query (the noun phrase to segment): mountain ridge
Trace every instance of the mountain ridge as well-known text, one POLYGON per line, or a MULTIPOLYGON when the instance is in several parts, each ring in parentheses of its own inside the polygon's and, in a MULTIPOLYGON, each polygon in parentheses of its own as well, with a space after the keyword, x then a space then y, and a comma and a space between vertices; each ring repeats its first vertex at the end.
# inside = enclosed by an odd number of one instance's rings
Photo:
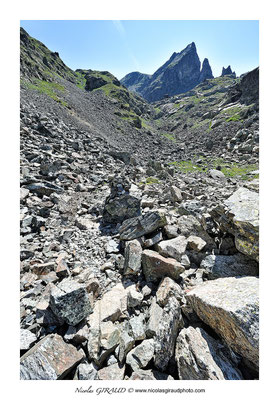
POLYGON ((179 53, 174 52, 168 60, 151 75, 138 73, 133 72, 128 74, 119 81, 129 89, 139 94, 148 101, 151 102, 160 100, 165 96, 170 96, 189 91, 206 79, 212 79, 213 77, 212 71, 208 59, 205 58, 201 67, 200 59, 197 53, 196 45, 193 41, 179 53))

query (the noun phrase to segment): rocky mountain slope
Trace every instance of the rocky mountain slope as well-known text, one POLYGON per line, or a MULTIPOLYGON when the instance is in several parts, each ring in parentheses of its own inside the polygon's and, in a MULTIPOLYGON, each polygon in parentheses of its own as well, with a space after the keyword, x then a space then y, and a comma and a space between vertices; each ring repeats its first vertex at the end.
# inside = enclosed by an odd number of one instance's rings
POLYGON ((212 71, 207 58, 205 58, 201 67, 201 66, 194 41, 179 53, 173 53, 169 60, 152 75, 142 74, 138 72, 133 72, 126 75, 120 82, 130 90, 137 93, 150 102, 159 100, 166 96, 172 96, 176 94, 183 93, 193 88, 199 83, 203 82, 204 80, 213 78, 212 71))
POLYGON ((258 69, 239 79, 229 76, 206 80, 189 92, 150 105, 141 98, 130 92, 109 72, 89 70, 71 71, 56 54, 21 30, 21 107, 20 111, 21 181, 20 211, 21 257, 20 273, 21 379, 52 380, 60 379, 93 380, 227 380, 258 379, 258 158, 258 100, 257 90, 258 69))

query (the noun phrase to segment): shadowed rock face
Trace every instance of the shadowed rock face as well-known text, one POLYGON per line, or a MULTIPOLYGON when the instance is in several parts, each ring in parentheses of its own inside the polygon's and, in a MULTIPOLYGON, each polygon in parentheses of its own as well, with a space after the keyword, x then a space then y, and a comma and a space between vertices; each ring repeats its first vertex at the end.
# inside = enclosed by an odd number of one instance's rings
POLYGON ((202 67, 200 74, 199 83, 203 82, 204 81, 207 79, 212 79, 214 78, 212 72, 209 62, 207 58, 205 58, 203 62, 202 67))
POLYGON ((178 364, 178 370, 180 379, 197 380, 238 380, 243 379, 239 370, 235 368, 228 357, 229 349, 217 342, 202 329, 198 328, 189 327, 186 329, 181 330, 176 343, 176 354, 175 354, 178 364))
POLYGON ((211 68, 207 59, 205 59, 202 66, 202 71, 200 68, 201 66, 194 41, 179 53, 173 53, 169 60, 164 64, 151 76, 137 72, 133 72, 125 76, 120 82, 129 89, 134 91, 141 95, 147 100, 151 102, 159 100, 166 96, 170 96, 188 91, 195 87, 199 83, 205 81, 203 80, 213 78, 211 68))
POLYGON ((235 85, 228 91, 227 96, 227 103, 238 101, 241 103, 248 104, 256 103, 258 106, 259 98, 259 69, 258 67, 253 70, 243 75, 241 81, 235 85))

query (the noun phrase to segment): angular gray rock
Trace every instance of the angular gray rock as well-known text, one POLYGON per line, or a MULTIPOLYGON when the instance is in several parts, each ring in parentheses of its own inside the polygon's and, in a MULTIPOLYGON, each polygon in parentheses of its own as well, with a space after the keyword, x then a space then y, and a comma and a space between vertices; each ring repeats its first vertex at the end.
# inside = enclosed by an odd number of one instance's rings
POLYGON ((259 362, 259 309, 258 286, 258 278, 254 277, 232 277, 230 278, 221 278, 203 283, 188 292, 186 297, 192 307, 199 317, 203 321, 216 331, 235 352, 241 355, 257 367, 259 362))
POLYGON ((231 256, 215 255, 207 255, 201 263, 199 267, 205 269, 206 275, 211 279, 226 277, 247 276, 258 276, 258 263, 250 259, 242 254, 236 254, 231 256))
POLYGON ((98 380, 124 380, 125 366, 121 366, 117 363, 115 363, 113 364, 103 368, 98 371, 98 380))
POLYGON ((145 315, 142 313, 141 313, 137 316, 133 316, 133 317, 129 319, 129 323, 132 337, 133 337, 135 341, 141 340, 145 339, 146 335, 145 330, 146 332, 145 319, 145 315))
POLYGON ((173 202, 180 202, 182 201, 182 197, 181 190, 175 186, 171 186, 170 190, 171 196, 171 198, 173 202))
POLYGON ((170 257, 175 259, 180 262, 182 257, 186 250, 187 242, 186 238, 183 236, 179 236, 177 237, 169 240, 165 240, 158 243, 155 247, 155 248, 162 256, 166 257, 170 257))
POLYGON ((20 350, 28 350, 31 346, 33 343, 37 341, 37 338, 35 334, 30 331, 26 329, 20 329, 20 350))
POLYGON ((24 380, 53 380, 62 379, 84 358, 84 353, 78 351, 72 344, 67 344, 63 341, 62 337, 56 334, 52 334, 45 337, 26 353, 21 357, 20 366, 20 378, 24 380))
POLYGON ((150 238, 145 240, 143 244, 144 248, 147 248, 151 247, 162 240, 163 238, 162 233, 160 230, 159 232, 154 235, 154 236, 150 238))
POLYGON ((154 364, 159 370, 164 371, 174 353, 175 345, 176 340, 181 319, 181 313, 178 301, 172 296, 163 310, 163 314, 161 319, 159 322, 159 327, 154 338, 155 353, 154 360, 154 364))
POLYGON ((160 322, 162 318, 163 314, 163 308, 162 308, 158 305, 156 301, 156 297, 155 296, 152 300, 151 305, 149 309, 149 318, 146 331, 147 337, 152 337, 158 334, 160 322))
POLYGON ((178 300, 182 299, 183 293, 181 287, 170 278, 166 277, 161 281, 156 293, 156 295, 157 303, 162 307, 164 307, 167 303, 170 297, 173 296, 178 300))
POLYGON ((187 239, 187 249, 196 250, 194 251, 200 252, 205 247, 207 243, 201 238, 200 237, 191 235, 187 239))
POLYGON ((216 180, 225 181, 226 179, 225 175, 219 170, 211 169, 208 173, 210 177, 216 180))
POLYGON ((84 287, 79 284, 72 279, 68 278, 63 280, 62 282, 55 287, 53 287, 50 296, 50 305, 51 309, 55 315, 63 320, 70 325, 75 326, 92 312, 92 309, 88 295, 84 287))
POLYGON ((98 375, 98 367, 93 363, 82 363, 78 365, 77 369, 78 379, 81 380, 96 380, 98 375))
POLYGON ((116 353, 120 362, 124 362, 127 353, 133 348, 135 341, 135 339, 133 335, 129 321, 125 321, 122 325, 122 330, 120 334, 119 346, 116 350, 116 353))
POLYGON ((158 253, 154 251, 150 250, 144 250, 142 254, 142 262, 144 275, 147 282, 157 281, 158 280, 165 276, 168 276, 175 280, 179 278, 180 274, 184 272, 185 268, 176 260, 172 258, 166 258, 162 256, 158 253))
POLYGON ((131 287, 128 293, 127 299, 127 303, 128 307, 132 308, 136 307, 140 305, 142 301, 144 296, 139 292, 136 290, 135 285, 131 287))
POLYGON ((236 248, 242 253, 249 256, 257 261, 259 260, 259 194, 242 187, 241 187, 222 204, 218 205, 212 212, 213 218, 217 220, 217 222, 221 224, 221 228, 223 231, 227 231, 234 235, 236 248))
POLYGON ((138 240, 133 240, 126 243, 125 249, 124 274, 124 275, 128 275, 131 274, 135 275, 139 274, 139 273, 141 269, 141 259, 142 249, 140 244, 138 240))
POLYGON ((38 182, 27 185, 26 188, 31 192, 33 192, 39 195, 44 196, 42 195, 49 196, 53 193, 60 193, 62 192, 62 188, 54 184, 52 184, 48 182, 38 182))
POLYGON ((151 212, 147 213, 143 216, 128 219, 123 222, 120 228, 120 240, 132 240, 152 232, 161 227, 167 224, 165 216, 161 213, 157 211, 158 212, 151 212))
POLYGON ((127 354, 126 363, 130 365, 134 372, 138 369, 146 367, 149 361, 153 358, 154 354, 154 343, 153 339, 145 339, 141 344, 137 346, 127 354))
POLYGON ((138 370, 134 371, 129 379, 130 380, 174 380, 174 378, 170 375, 166 374, 156 370, 146 370, 136 369, 138 370))
POLYGON ((231 360, 230 361, 225 353, 229 353, 228 349, 225 349, 223 345, 208 335, 203 329, 190 327, 182 329, 178 336, 176 344, 175 356, 178 368, 179 379, 184 380, 239 380, 243 379, 240 371, 233 366, 231 360))
POLYGON ((100 367, 106 359, 115 349, 119 345, 122 328, 121 324, 114 324, 111 320, 107 321, 102 321, 100 317, 101 317, 100 302, 96 302, 93 312, 89 318, 89 334, 87 346, 89 357, 89 359, 94 361, 100 367))

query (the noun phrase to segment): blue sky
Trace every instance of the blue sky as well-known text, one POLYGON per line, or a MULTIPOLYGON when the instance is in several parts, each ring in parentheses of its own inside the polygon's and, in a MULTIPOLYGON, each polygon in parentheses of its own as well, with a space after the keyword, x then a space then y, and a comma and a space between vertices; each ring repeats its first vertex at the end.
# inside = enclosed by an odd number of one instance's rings
POLYGON ((152 74, 175 52, 179 52, 192 42, 196 43, 197 51, 201 61, 206 57, 208 58, 215 78, 221 74, 222 67, 230 65, 238 76, 243 73, 253 69, 259 65, 259 23, 255 20, 188 20, 124 20, 120 21, 104 20, 23 20, 20 24, 30 35, 44 43, 51 51, 58 51, 63 61, 74 70, 78 68, 101 70, 108 70, 120 79, 129 72, 136 71, 152 74))

